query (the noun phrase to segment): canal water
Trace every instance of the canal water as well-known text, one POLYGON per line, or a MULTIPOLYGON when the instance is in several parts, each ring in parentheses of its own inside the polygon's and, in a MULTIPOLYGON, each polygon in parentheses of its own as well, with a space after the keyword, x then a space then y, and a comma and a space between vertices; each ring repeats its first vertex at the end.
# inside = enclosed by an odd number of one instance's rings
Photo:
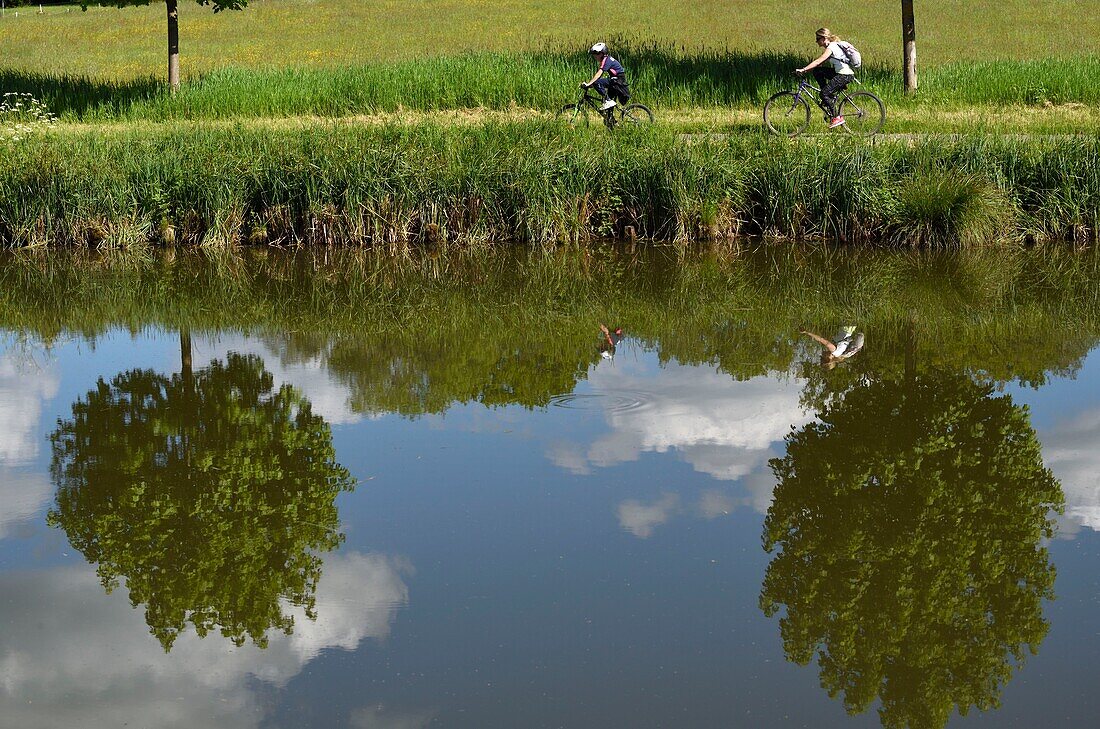
POLYGON ((835 251, 640 252, 618 250, 386 265, 349 255, 262 255, 233 264, 217 256, 142 260, 13 258, 3 261, 0 355, 0 727, 799 727, 1086 726, 1100 711, 1100 310, 1096 255, 1061 251, 1006 255, 843 254, 835 251), (859 351, 837 361, 802 329, 859 351))

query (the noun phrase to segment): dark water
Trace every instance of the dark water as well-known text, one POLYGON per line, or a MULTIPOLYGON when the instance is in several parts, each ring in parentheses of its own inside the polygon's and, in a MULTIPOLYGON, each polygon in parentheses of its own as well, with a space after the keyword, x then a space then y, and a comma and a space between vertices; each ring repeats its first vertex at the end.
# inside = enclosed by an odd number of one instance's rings
MULTIPOLYGON (((710 301, 717 285, 696 267, 688 289, 703 292, 680 309, 626 296, 633 286, 676 293, 676 270, 652 263, 608 297, 558 305, 560 280, 516 300, 490 284, 482 299, 449 298, 414 324, 376 320, 347 328, 321 314, 310 328, 270 319, 212 328, 197 314, 181 329, 171 297, 112 310, 110 285, 50 299, 47 283, 9 277, 0 362, 0 727, 375 727, 1086 726, 1100 711, 1095 685, 1100 653, 1100 358, 1092 264, 1073 262, 1038 279, 1030 259, 994 275, 985 263, 919 260, 871 293, 839 278, 806 280, 786 262, 748 298, 710 301), (830 369, 800 325, 829 336, 846 323, 867 334, 863 351, 830 369), (612 354, 598 330, 601 309, 625 329, 612 354), (518 301, 538 301, 504 327, 478 317, 508 317, 518 301)), ((775 262, 722 269, 727 283, 775 262)), ((172 276, 157 263, 144 276, 172 276)))

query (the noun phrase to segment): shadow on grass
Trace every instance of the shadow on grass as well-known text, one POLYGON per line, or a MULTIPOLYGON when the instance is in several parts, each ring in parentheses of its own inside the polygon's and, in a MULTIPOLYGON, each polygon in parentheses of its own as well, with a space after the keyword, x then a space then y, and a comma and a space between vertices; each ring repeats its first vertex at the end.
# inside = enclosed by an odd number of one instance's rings
POLYGON ((165 93, 164 84, 153 77, 121 82, 93 79, 86 77, 47 74, 0 68, 0 93, 7 92, 29 93, 44 103, 51 112, 60 117, 82 119, 90 116, 99 117, 121 117, 133 104, 151 100, 165 93))
MULTIPOLYGON (((481 54, 459 57, 424 59, 337 69, 220 69, 185 83, 181 94, 170 96, 163 82, 153 76, 127 81, 98 80, 86 77, 0 69, 0 91, 32 93, 57 116, 69 120, 167 119, 189 117, 254 117, 310 114, 339 117, 349 108, 391 109, 398 101, 410 108, 506 108, 511 104, 541 108, 558 98, 555 88, 575 87, 575 79, 590 75, 593 62, 584 51, 545 49, 531 53, 521 72, 501 78, 499 68, 507 68, 509 59, 501 54, 481 54)), ((668 108, 758 106, 775 91, 794 86, 793 69, 808 62, 810 57, 788 53, 731 51, 723 49, 685 50, 679 47, 622 43, 614 47, 627 68, 636 103, 668 108)), ((889 77, 889 71, 873 69, 860 74, 870 84, 889 77)))
MULTIPOLYGON (((681 47, 620 42, 612 46, 612 53, 624 63, 628 75, 665 103, 673 102, 739 106, 760 104, 776 91, 797 85, 793 71, 814 59, 813 53, 803 55, 787 52, 744 52, 725 49, 704 49, 690 52, 681 47)), ((859 72, 860 81, 871 85, 888 84, 896 74, 885 68, 866 67, 859 72)), ((550 61, 578 64, 591 63, 584 52, 566 54, 544 51, 541 56, 550 61)))
POLYGON ((733 105, 756 102, 788 84, 794 68, 804 65, 809 60, 789 53, 744 53, 725 51, 705 51, 695 54, 687 54, 665 47, 644 47, 636 49, 624 49, 623 55, 628 56, 631 64, 639 76, 648 79, 660 94, 670 93, 674 96, 683 95, 694 100, 733 105))

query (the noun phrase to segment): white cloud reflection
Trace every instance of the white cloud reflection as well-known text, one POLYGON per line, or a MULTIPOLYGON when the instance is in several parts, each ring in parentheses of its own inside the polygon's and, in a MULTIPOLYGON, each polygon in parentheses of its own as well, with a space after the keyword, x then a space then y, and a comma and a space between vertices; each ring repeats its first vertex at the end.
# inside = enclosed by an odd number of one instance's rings
POLYGON ((389 634, 397 611, 409 601, 403 577, 411 568, 404 560, 373 554, 348 553, 327 558, 317 595, 317 621, 310 621, 296 608, 294 634, 273 633, 266 651, 249 644, 238 648, 214 633, 202 640, 189 631, 180 637, 167 655, 145 625, 143 605, 131 609, 124 587, 106 596, 90 566, 66 567, 45 572, 0 574, 0 625, 0 712, 4 725, 29 729, 75 726, 93 729, 128 725, 155 728, 258 727, 265 711, 249 684, 257 678, 282 687, 323 649, 355 649, 365 638, 382 639, 389 634))
POLYGON ((329 373, 325 359, 321 356, 303 358, 286 363, 269 344, 260 339, 241 335, 220 335, 195 338, 193 346, 193 364, 196 369, 216 359, 224 361, 228 353, 254 354, 263 359, 265 369, 272 373, 276 386, 286 383, 296 388, 312 405, 313 412, 322 417, 330 424, 334 425, 355 423, 363 419, 362 415, 353 411, 349 405, 349 388, 329 373))
POLYGON ((648 504, 633 500, 627 500, 621 503, 617 510, 620 527, 640 538, 647 538, 652 535, 655 527, 665 523, 679 508, 679 495, 669 493, 664 495, 656 501, 648 504))
POLYGON ((588 378, 594 390, 607 396, 601 399, 609 404, 624 401, 623 393, 631 393, 640 400, 637 407, 605 410, 605 418, 612 431, 600 437, 580 452, 572 451, 567 458, 560 443, 551 454, 554 462, 576 468, 606 467, 637 459, 643 453, 676 451, 696 469, 722 480, 737 480, 762 466, 773 453, 773 444, 782 440, 793 427, 800 427, 814 418, 799 406, 800 382, 764 377, 739 382, 712 369, 673 363, 646 375, 634 374, 624 368, 595 368, 588 378))
POLYGON ((40 363, 18 351, 10 350, 0 355, 0 464, 15 465, 29 462, 37 457, 42 436, 38 432, 44 400, 52 399, 58 391, 59 378, 50 360, 40 363))
POLYGON ((1081 526, 1100 531, 1100 447, 1100 408, 1078 414, 1068 420, 1060 422, 1051 430, 1040 433, 1045 463, 1062 483, 1066 504, 1066 512, 1061 521, 1061 535, 1067 537, 1074 536, 1081 526))
POLYGON ((24 473, 0 467, 0 539, 17 535, 21 527, 26 526, 31 520, 41 516, 49 504, 52 496, 52 487, 44 473, 24 473))
POLYGON ((59 377, 49 356, 40 351, 26 351, 17 345, 0 354, 0 539, 17 536, 21 529, 44 511, 52 495, 51 486, 45 474, 24 471, 14 467, 26 465, 36 460, 46 437, 39 431, 44 403, 56 395, 59 385, 59 377))
POLYGON ((546 450, 547 457, 557 466, 579 475, 639 459, 643 453, 674 453, 693 468, 720 481, 738 482, 740 496, 719 487, 703 492, 691 509, 684 507, 678 495, 668 492, 653 500, 624 500, 617 508, 618 522, 623 529, 644 539, 677 514, 686 512, 712 520, 744 505, 764 514, 770 504, 773 481, 766 462, 781 451, 781 442, 790 431, 812 421, 814 416, 799 406, 801 381, 764 377, 741 382, 709 368, 672 363, 662 368, 595 366, 588 376, 592 395, 582 401, 600 406, 609 431, 586 444, 556 440, 546 450))
POLYGON ((706 519, 713 519, 724 515, 728 515, 737 505, 737 501, 727 494, 716 490, 706 490, 700 497, 698 505, 699 514, 706 519))

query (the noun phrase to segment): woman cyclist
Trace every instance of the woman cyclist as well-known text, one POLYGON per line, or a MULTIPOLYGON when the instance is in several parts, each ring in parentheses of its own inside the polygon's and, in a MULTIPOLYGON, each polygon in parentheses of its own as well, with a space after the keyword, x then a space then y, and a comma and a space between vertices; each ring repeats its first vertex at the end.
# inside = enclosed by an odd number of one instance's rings
POLYGON ((597 42, 590 48, 589 53, 596 59, 598 66, 596 73, 589 81, 580 84, 581 88, 595 88, 604 100, 600 107, 600 111, 606 111, 616 106, 616 102, 611 96, 617 96, 624 99, 630 97, 626 81, 625 70, 621 63, 609 54, 606 43, 597 42))
POLYGON ((821 98, 831 118, 829 129, 844 125, 845 119, 837 113, 835 105, 836 97, 856 76, 847 61, 847 57, 841 47, 841 39, 826 28, 819 28, 816 33, 816 44, 824 49, 820 56, 802 68, 796 69, 795 73, 802 75, 811 70, 821 89, 821 98))

